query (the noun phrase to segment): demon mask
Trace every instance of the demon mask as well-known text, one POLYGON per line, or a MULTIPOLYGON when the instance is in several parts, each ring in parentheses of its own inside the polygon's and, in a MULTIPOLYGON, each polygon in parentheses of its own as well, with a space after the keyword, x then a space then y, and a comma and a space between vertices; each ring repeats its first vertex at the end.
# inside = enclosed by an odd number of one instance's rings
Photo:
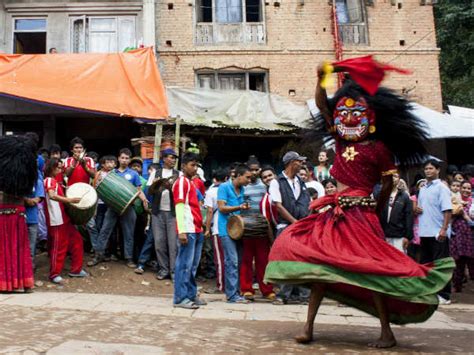
POLYGON ((375 117, 374 113, 370 108, 364 98, 360 97, 356 100, 349 97, 342 97, 337 103, 334 112, 334 126, 337 133, 342 139, 355 142, 364 140, 369 134, 375 132, 375 117))

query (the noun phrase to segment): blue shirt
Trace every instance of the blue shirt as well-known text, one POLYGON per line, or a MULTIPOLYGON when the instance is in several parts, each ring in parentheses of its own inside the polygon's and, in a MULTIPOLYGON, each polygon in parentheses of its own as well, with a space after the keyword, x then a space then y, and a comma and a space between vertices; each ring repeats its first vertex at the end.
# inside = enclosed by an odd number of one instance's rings
MULTIPOLYGON (((420 237, 436 237, 443 225, 444 217, 443 212, 452 210, 451 194, 449 189, 442 183, 440 179, 437 179, 428 183, 422 188, 420 190, 417 203, 419 207, 421 207, 423 211, 419 216, 419 228, 418 233, 420 237)), ((448 237, 450 235, 450 226, 447 232, 448 237)))
POLYGON ((255 183, 251 183, 245 186, 244 194, 245 202, 248 202, 250 206, 249 212, 254 213, 260 213, 260 203, 267 191, 266 187, 259 178, 255 183))
MULTIPOLYGON (((240 206, 244 201, 244 188, 240 187, 239 195, 236 194, 234 187, 231 180, 218 186, 217 201, 225 201, 227 206, 232 207, 236 206, 240 206)), ((224 214, 218 211, 218 232, 219 236, 228 236, 227 229, 227 225, 228 219, 230 214, 224 214)), ((232 213, 235 214, 240 214, 240 210, 232 213)))
POLYGON ((137 187, 141 186, 141 182, 139 174, 134 170, 130 168, 127 167, 123 172, 121 172, 117 169, 115 169, 116 174, 124 178, 135 186, 137 187))
MULTIPOLYGON (((45 196, 43 181, 43 180, 38 172, 38 178, 36 183, 34 187, 33 188, 33 192, 29 195, 25 197, 29 198, 34 198, 39 197, 44 198, 45 196)), ((28 205, 26 208, 26 216, 27 224, 38 224, 38 207, 37 205, 29 207, 28 205)))

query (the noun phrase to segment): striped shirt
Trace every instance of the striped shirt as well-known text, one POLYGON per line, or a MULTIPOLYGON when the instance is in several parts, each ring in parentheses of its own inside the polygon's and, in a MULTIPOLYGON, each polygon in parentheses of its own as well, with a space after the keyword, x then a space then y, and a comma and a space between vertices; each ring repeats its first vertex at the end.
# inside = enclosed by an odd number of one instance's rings
POLYGON ((47 177, 44 181, 44 187, 46 199, 46 203, 45 205, 47 210, 46 217, 47 222, 48 226, 59 226, 64 224, 68 222, 69 218, 65 212, 64 204, 57 201, 51 200, 48 193, 50 191, 55 191, 58 196, 65 196, 61 185, 53 178, 47 177))
POLYGON ((172 189, 175 206, 179 204, 184 204, 184 222, 182 225, 184 229, 181 231, 178 225, 178 233, 202 233, 203 229, 202 226, 203 220, 196 187, 187 177, 181 176, 174 184, 172 189))
POLYGON ((270 194, 267 192, 263 197, 260 203, 260 210, 262 214, 267 220, 268 222, 274 226, 276 226, 278 223, 277 219, 278 213, 276 206, 272 203, 270 194))

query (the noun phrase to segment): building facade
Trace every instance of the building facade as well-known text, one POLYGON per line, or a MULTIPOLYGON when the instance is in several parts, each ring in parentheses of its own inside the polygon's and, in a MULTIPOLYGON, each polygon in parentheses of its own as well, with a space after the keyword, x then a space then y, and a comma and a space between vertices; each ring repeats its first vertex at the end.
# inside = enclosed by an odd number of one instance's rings
POLYGON ((50 49, 55 48, 60 53, 109 52, 120 52, 129 47, 135 47, 140 43, 144 43, 143 20, 143 5, 141 1, 122 0, 118 1, 103 0, 99 1, 68 1, 48 0, 38 1, 22 0, 5 0, 1 6, 3 26, 0 27, 0 50, 6 53, 18 53, 25 54, 48 53, 50 49))
MULTIPOLYGON (((157 0, 157 46, 160 58, 160 67, 164 82, 168 85, 230 89, 246 89, 266 91, 283 96, 302 104, 314 95, 316 66, 323 60, 335 60, 335 39, 333 33, 333 2, 325 0, 157 0)), ((343 50, 343 58, 374 54, 378 60, 413 70, 413 75, 407 76, 392 74, 384 84, 431 108, 441 111, 441 93, 438 63, 439 50, 436 46, 435 31, 432 6, 420 0, 334 0, 343 50)))
MULTIPOLYGON (((99 1, 81 0, 5 0, 0 3, 0 51, 7 53, 48 53, 53 47, 60 53, 103 52, 119 52, 131 47, 154 45, 158 54, 159 66, 165 85, 193 88, 251 90, 274 93, 303 105, 313 97, 316 80, 316 67, 322 60, 334 60, 336 49, 333 23, 336 17, 343 58, 373 54, 381 61, 412 70, 412 75, 391 74, 384 84, 435 110, 441 110, 441 94, 433 11, 428 0, 182 0, 103 0, 99 1)), ((133 122, 66 112, 0 98, 0 134, 7 132, 20 133, 35 129, 43 139, 43 145, 47 146, 55 142, 65 145, 75 134, 86 138, 93 149, 105 154, 130 144, 130 138, 140 136, 141 128, 133 122)), ((277 157, 289 139, 276 133, 271 135, 232 131, 218 136, 214 130, 195 132, 184 127, 183 132, 193 139, 208 142, 208 151, 218 151, 232 139, 235 146, 244 143, 249 152, 264 146, 272 150, 271 159, 277 157), (250 148, 255 136, 265 140, 250 148)), ((248 152, 232 150, 226 153, 230 159, 239 159, 248 152)))
MULTIPOLYGON (((154 1, 108 0, 95 1, 27 0, 5 0, 0 3, 0 51, 7 53, 30 54, 53 53, 122 52, 126 49, 146 45, 153 45, 155 41, 155 16, 154 1)), ((75 136, 84 137, 90 150, 97 150, 103 153, 114 153, 121 147, 130 145, 130 138, 140 136, 140 126, 131 120, 118 120, 111 117, 94 115, 39 105, 10 98, 0 98, 0 134, 12 133, 19 134, 33 130, 39 134, 43 146, 48 147, 53 143, 58 143, 67 151, 69 140, 75 136)))

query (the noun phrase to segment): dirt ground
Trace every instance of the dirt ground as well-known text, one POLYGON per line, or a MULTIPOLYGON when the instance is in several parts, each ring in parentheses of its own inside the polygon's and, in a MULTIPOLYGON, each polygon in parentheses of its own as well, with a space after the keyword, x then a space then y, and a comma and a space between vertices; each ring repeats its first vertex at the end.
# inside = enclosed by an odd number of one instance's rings
MULTIPOLYGON (((81 279, 68 277, 69 267, 69 262, 67 261, 64 269, 62 275, 65 281, 62 286, 56 285, 50 282, 48 278, 49 266, 49 260, 46 253, 42 253, 36 256, 37 269, 35 275, 35 280, 37 284, 37 291, 56 291, 71 292, 98 293, 122 295, 135 296, 164 296, 173 294, 173 285, 169 279, 158 281, 155 276, 156 271, 147 266, 144 274, 140 275, 134 273, 133 269, 127 267, 124 261, 113 261, 102 263, 93 267, 83 267, 91 276, 81 279), (41 281, 42 285, 38 287, 38 281, 41 281)), ((199 285, 206 289, 215 286, 215 280, 205 280, 199 281, 199 285)), ((85 252, 84 261, 84 266, 93 257, 89 254, 85 252)))
MULTIPOLYGON (((157 280, 155 277, 156 271, 147 266, 144 274, 140 275, 135 274, 134 271, 126 266, 124 261, 112 261, 100 264, 93 267, 85 267, 91 276, 83 279, 74 279, 67 276, 69 269, 69 263, 67 262, 63 272, 63 276, 65 281, 63 286, 58 286, 48 281, 49 260, 46 253, 41 253, 36 257, 37 269, 35 275, 35 279, 41 281, 42 285, 37 287, 37 291, 56 291, 111 294, 135 296, 164 296, 173 294, 173 287, 170 280, 157 280)), ((452 303, 474 304, 474 281, 470 281, 464 285, 463 293, 454 293, 452 296, 452 303)), ((215 287, 215 279, 209 280, 199 277, 198 284, 204 290, 215 287)), ((84 255, 84 265, 93 257, 87 253, 84 255)))

